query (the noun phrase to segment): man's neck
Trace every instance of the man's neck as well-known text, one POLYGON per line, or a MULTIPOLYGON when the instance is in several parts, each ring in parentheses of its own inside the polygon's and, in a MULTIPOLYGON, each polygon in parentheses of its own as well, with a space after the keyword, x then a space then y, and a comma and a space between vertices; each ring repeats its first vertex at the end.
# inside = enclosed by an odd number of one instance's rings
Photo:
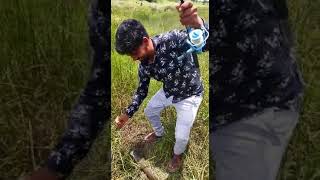
POLYGON ((150 40, 149 42, 151 54, 149 58, 148 59, 148 64, 150 64, 154 63, 155 59, 155 53, 156 55, 155 50, 155 48, 152 40, 150 37, 149 41, 150 40))
POLYGON ((148 64, 150 64, 154 63, 155 59, 155 53, 153 53, 153 55, 149 58, 148 59, 148 64))

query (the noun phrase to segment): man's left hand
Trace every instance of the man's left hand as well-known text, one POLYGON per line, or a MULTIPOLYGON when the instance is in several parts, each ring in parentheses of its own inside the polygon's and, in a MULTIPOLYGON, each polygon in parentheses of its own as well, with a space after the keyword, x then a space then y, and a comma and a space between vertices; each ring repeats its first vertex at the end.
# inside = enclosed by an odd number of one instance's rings
POLYGON ((176 5, 176 8, 180 14, 180 21, 182 25, 189 26, 195 28, 200 28, 203 24, 203 23, 202 19, 198 16, 197 9, 197 8, 193 6, 192 2, 188 1, 185 2, 181 4, 180 3, 176 5))

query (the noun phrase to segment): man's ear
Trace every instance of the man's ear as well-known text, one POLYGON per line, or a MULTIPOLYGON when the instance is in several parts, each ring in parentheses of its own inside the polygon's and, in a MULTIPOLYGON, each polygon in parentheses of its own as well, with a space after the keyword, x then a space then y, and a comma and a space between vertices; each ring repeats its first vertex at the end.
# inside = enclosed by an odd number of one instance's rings
POLYGON ((143 37, 143 43, 147 44, 149 42, 149 38, 147 37, 143 37))

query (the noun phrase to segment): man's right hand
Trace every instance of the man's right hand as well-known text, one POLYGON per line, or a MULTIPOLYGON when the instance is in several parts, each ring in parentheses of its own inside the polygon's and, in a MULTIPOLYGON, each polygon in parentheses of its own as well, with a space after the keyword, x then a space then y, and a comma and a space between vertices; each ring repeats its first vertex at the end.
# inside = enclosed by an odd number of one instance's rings
POLYGON ((129 118, 130 117, 126 114, 121 114, 121 115, 116 117, 115 122, 117 126, 118 129, 121 129, 127 122, 129 118))
POLYGON ((176 8, 180 14, 180 20, 181 24, 185 26, 189 26, 195 28, 201 28, 202 25, 203 27, 203 22, 199 15, 198 14, 197 9, 193 4, 191 1, 185 1, 187 2, 180 3, 176 5, 176 8))

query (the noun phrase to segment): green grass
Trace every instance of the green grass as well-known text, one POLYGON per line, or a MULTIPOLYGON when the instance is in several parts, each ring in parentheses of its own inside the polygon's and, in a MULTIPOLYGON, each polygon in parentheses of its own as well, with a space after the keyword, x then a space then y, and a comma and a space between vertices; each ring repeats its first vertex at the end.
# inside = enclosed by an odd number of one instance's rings
POLYGON ((320 77, 320 61, 319 63, 320 56, 319 52, 320 48, 319 43, 320 32, 319 29, 320 27, 318 22, 319 16, 317 12, 320 6, 320 3, 315 1, 308 1, 296 0, 289 2, 289 7, 290 19, 297 42, 296 44, 298 61, 305 81, 305 93, 303 107, 299 123, 295 131, 286 155, 284 158, 285 161, 279 175, 278 179, 285 180, 297 179, 308 180, 313 180, 320 179, 320 92, 320 82, 318 78, 320 77))
MULTIPOLYGON (((209 167, 209 137, 208 124, 209 120, 208 115, 208 85, 208 53, 204 53, 199 56, 199 61, 203 80, 205 87, 205 94, 204 99, 198 113, 191 135, 189 149, 185 157, 185 161, 182 172, 169 175, 168 179, 208 179, 209 167)), ((137 166, 129 155, 130 150, 143 136, 152 131, 152 129, 147 119, 144 115, 143 110, 151 97, 160 89, 162 83, 152 80, 149 89, 148 96, 133 117, 129 125, 119 132, 113 126, 112 131, 112 175, 113 179, 126 179, 130 177, 137 179, 141 173, 137 166)), ((114 44, 114 38, 116 29, 122 21, 128 18, 135 18, 142 22, 148 32, 151 36, 174 29, 183 29, 184 27, 180 25, 178 13, 174 10, 174 2, 171 6, 172 8, 165 11, 163 10, 170 6, 167 3, 150 8, 150 3, 145 3, 141 6, 123 5, 114 4, 112 7, 112 44, 114 44)), ((126 107, 131 102, 131 98, 136 89, 138 84, 137 63, 133 62, 131 58, 117 54, 112 45, 112 119, 119 115, 122 108, 126 107)), ((170 107, 162 113, 162 121, 166 130, 166 136, 158 143, 153 147, 147 158, 153 167, 161 168, 162 174, 167 171, 165 168, 173 153, 175 120, 176 116, 174 108, 170 107)), ((201 16, 208 20, 208 8, 203 7, 199 10, 201 16)))
POLYGON ((37 167, 46 157, 58 138, 62 133, 66 125, 67 116, 80 91, 84 87, 89 68, 87 46, 87 25, 86 18, 87 2, 74 0, 67 3, 63 1, 32 1, 26 0, 8 1, 2 0, 0 8, 1 17, 0 39, 1 43, 0 78, 1 105, 0 112, 0 154, 0 173, 2 179, 13 179, 37 167))
MULTIPOLYGON (((47 0, 0 0, 0 40, 1 44, 0 53, 0 107, 0 171, 1 179, 14 179, 33 170, 46 159, 49 152, 66 127, 69 112, 72 106, 86 82, 89 69, 87 22, 86 17, 88 6, 87 0, 59 0, 55 1, 47 0)), ((318 1, 304 0, 293 0, 289 2, 290 19, 297 41, 297 50, 300 66, 306 83, 305 100, 300 122, 295 132, 286 155, 284 164, 280 172, 279 179, 284 180, 315 180, 320 178, 320 112, 320 84, 318 79, 320 75, 319 52, 319 25, 317 12, 320 6, 318 1)), ((70 179, 82 180, 95 179, 105 179, 106 170, 109 163, 107 145, 109 133, 105 130, 97 140, 88 156, 76 168, 70 179)), ((114 9, 113 13, 120 17, 112 21, 114 28, 123 18, 130 17, 142 18, 148 29, 153 34, 173 28, 178 28, 176 15, 169 16, 164 13, 155 14, 152 10, 157 10, 157 8, 147 8, 142 12, 137 12, 138 5, 135 10, 128 8, 123 11, 114 9), (159 19, 157 26, 152 26, 148 21, 159 19)), ((121 83, 113 85, 112 90, 117 89, 115 98, 124 99, 117 104, 111 104, 117 108, 122 107, 128 104, 133 91, 136 87, 136 64, 131 63, 130 59, 121 58, 119 62, 124 63, 121 83), (125 74, 130 74, 132 82, 127 80, 125 74)), ((174 111, 171 109, 164 113, 165 124, 169 133, 164 142, 160 143, 151 154, 158 154, 157 158, 151 158, 152 162, 161 164, 169 159, 169 151, 172 146, 173 121, 168 121, 168 117, 174 117, 174 111)), ((115 160, 113 166, 118 168, 119 172, 114 172, 118 177, 131 175, 134 177, 139 172, 136 167, 126 153, 126 149, 119 145, 111 147, 119 153, 113 156, 115 160), (122 161, 116 157, 123 157, 122 161), (121 162, 126 166, 120 166, 121 162)), ((196 123, 192 133, 191 142, 194 146, 188 153, 187 161, 190 162, 195 159, 202 159, 194 151, 202 149, 194 142, 200 133, 207 143, 207 138, 203 133, 202 127, 206 127, 206 124, 198 124, 202 122, 207 122, 207 117, 200 113, 198 118, 204 119, 196 123)), ((201 169, 197 170, 193 167, 208 168, 199 164, 206 161, 197 161, 187 165, 182 173, 184 177, 201 176, 201 169)), ((150 128, 142 112, 144 104, 131 124, 136 126, 150 128)), ((113 131, 114 144, 123 142, 119 132, 113 131)), ((154 93, 159 84, 152 82, 152 89, 148 98, 154 93)), ((205 112, 203 108, 207 107, 208 101, 203 101, 201 112, 205 112)), ((118 109, 112 112, 113 117, 119 113, 118 109)), ((207 76, 206 71, 201 71, 204 78, 207 76)), ((200 59, 208 59, 206 54, 200 59)), ((204 67, 209 67, 205 64, 200 65, 204 67)), ((160 9, 166 7, 161 5, 160 9)), ((112 71, 117 71, 113 67, 112 71)), ((205 86, 209 83, 205 81, 205 86)))

